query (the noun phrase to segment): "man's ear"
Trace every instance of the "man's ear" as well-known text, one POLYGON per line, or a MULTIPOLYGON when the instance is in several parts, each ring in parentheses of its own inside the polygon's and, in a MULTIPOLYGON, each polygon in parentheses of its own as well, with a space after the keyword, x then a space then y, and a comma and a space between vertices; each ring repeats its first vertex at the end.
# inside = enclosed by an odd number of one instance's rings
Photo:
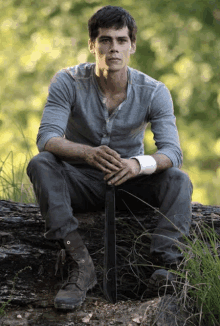
POLYGON ((132 42, 130 48, 130 54, 134 54, 136 51, 136 42, 132 42))
POLYGON ((94 46, 94 42, 91 41, 91 39, 88 40, 88 45, 90 53, 95 54, 94 46))

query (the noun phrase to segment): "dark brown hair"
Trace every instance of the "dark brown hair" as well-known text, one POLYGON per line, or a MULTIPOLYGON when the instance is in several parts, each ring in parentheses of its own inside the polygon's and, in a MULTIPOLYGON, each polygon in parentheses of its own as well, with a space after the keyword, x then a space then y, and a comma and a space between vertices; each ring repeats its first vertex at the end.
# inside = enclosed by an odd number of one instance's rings
POLYGON ((100 9, 89 19, 88 24, 89 36, 91 41, 94 42, 97 37, 99 32, 98 29, 101 28, 109 28, 113 27, 116 29, 120 29, 126 26, 128 27, 129 31, 129 36, 132 43, 136 41, 137 27, 134 18, 129 14, 130 13, 121 7, 113 6, 108 5, 108 6, 103 7, 100 9))

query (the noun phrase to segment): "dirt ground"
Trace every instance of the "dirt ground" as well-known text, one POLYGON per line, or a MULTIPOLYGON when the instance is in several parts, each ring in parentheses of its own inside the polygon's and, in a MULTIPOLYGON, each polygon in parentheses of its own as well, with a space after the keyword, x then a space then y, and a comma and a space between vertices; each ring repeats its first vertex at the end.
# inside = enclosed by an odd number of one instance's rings
POLYGON ((31 305, 26 307, 10 307, 5 311, 5 315, 0 318, 0 326, 35 326, 39 325, 44 326, 71 326, 75 325, 82 326, 88 325, 101 326, 114 325, 137 326, 135 325, 149 326, 153 325, 154 315, 161 298, 155 298, 149 301, 144 302, 136 301, 120 301, 115 304, 109 303, 103 299, 88 296, 84 303, 79 307, 76 308, 72 311, 59 311, 52 307, 41 308, 32 307, 31 305))

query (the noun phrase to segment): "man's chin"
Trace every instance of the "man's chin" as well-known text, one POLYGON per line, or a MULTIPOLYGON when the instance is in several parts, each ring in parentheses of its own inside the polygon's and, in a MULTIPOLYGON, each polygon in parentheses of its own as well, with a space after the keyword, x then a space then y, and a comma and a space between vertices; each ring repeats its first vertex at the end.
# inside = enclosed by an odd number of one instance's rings
POLYGON ((122 68, 114 68, 110 67, 109 69, 108 67, 108 72, 117 72, 122 70, 122 68))
POLYGON ((109 65, 107 66, 107 70, 110 72, 116 72, 124 69, 126 67, 123 65, 115 64, 113 65, 109 65))

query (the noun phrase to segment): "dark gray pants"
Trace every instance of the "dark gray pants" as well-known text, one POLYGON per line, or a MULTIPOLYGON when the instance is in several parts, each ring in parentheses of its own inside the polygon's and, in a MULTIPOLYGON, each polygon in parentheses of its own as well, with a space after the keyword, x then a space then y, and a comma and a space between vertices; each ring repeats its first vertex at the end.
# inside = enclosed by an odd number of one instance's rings
MULTIPOLYGON (((33 185, 36 196, 40 207, 41 213, 45 220, 46 224, 46 230, 45 237, 49 239, 64 239, 66 235, 78 227, 78 222, 73 213, 93 210, 97 210, 104 207, 105 203, 105 193, 106 183, 103 179, 104 173, 85 164, 71 165, 61 160, 50 152, 44 151, 32 158, 27 167, 27 173, 33 185)), ((176 168, 170 168, 160 173, 149 175, 140 175, 116 187, 116 207, 120 207, 120 197, 126 195, 122 192, 118 192, 119 189, 123 189, 133 194, 155 207, 159 207, 161 213, 163 213, 172 223, 171 223, 164 217, 160 215, 159 222, 152 238, 151 249, 151 253, 157 255, 166 263, 171 263, 178 262, 182 257, 173 240, 177 240, 182 241, 181 232, 188 236, 191 219, 191 206, 192 184, 187 174, 176 168), (172 225, 173 222, 179 230, 172 225)), ((129 205, 132 204, 132 198, 127 196, 129 205)), ((141 203, 136 201, 136 205, 141 203)))

